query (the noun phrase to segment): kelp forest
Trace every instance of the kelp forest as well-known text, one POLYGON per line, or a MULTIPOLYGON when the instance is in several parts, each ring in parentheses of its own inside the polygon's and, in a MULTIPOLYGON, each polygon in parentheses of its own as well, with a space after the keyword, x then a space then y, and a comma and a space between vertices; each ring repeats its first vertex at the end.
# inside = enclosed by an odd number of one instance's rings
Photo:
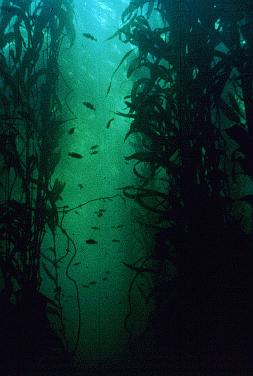
POLYGON ((253 3, 249 0, 100 0, 2 0, 0 8, 0 316, 0 368, 3 375, 159 375, 250 374, 253 370, 253 183, 253 3))

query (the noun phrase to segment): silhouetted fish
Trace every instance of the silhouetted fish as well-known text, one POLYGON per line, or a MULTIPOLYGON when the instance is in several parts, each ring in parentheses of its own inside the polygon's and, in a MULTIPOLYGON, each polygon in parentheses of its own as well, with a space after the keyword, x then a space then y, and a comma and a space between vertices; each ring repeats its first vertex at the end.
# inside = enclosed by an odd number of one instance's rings
POLYGON ((94 285, 98 282, 94 281, 89 282, 90 285, 94 285))
POLYGON ((92 34, 88 33, 83 33, 83 36, 88 39, 95 41, 97 41, 97 40, 92 34))
POLYGON ((87 239, 86 242, 86 244, 98 244, 98 242, 96 240, 92 239, 87 239))
POLYGON ((84 100, 83 105, 85 106, 89 109, 96 111, 94 110, 96 110, 95 106, 91 103, 89 102, 85 102, 84 100))
POLYGON ((90 147, 90 150, 93 150, 98 148, 100 146, 98 145, 94 145, 90 147))
POLYGON ((70 157, 80 159, 84 157, 80 154, 75 152, 69 152, 68 154, 70 157))

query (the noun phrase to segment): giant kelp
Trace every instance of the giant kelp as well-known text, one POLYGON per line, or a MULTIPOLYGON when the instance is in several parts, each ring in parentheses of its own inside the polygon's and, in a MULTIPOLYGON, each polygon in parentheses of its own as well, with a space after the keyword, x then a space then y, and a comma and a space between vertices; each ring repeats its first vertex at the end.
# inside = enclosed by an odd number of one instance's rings
MULTIPOLYGON (((134 78, 131 93, 124 99, 129 111, 121 115, 132 121, 126 139, 140 133, 142 140, 142 150, 125 158, 134 161, 134 173, 140 180, 140 184, 123 188, 124 194, 152 212, 156 221, 155 245, 151 255, 138 266, 127 266, 138 273, 148 272, 151 267, 145 267, 145 263, 153 261, 157 268, 155 275, 153 296, 156 306, 151 323, 160 351, 170 362, 169 366, 190 368, 213 367, 218 358, 219 368, 252 367, 249 351, 243 344, 248 338, 252 339, 248 314, 252 290, 250 272, 252 265, 252 237, 243 231, 240 220, 234 216, 233 207, 239 201, 246 201, 252 206, 251 195, 239 197, 234 194, 231 181, 236 182, 238 176, 252 177, 251 159, 252 139, 252 40, 252 5, 247 1, 236 2, 232 1, 183 1, 144 0, 131 2, 122 15, 123 26, 113 35, 123 42, 136 46, 137 55, 130 62, 127 74, 129 78, 145 67, 145 77, 134 78), (141 165, 149 165, 153 173, 146 177, 141 165), (170 264, 175 264, 177 271, 173 278, 170 277, 170 264), (167 185, 157 184, 162 173, 167 185), (227 341, 236 341, 236 346, 225 345, 223 338, 227 341), (246 297, 243 302, 237 292, 243 290, 246 297), (156 27, 155 19, 162 21, 163 26, 156 27), (218 350, 211 349, 212 340, 218 350)), ((244 214, 241 209, 241 219, 244 214)))
POLYGON ((9 357, 10 365, 20 367, 19 360, 25 364, 29 356, 32 362, 37 362, 42 356, 44 362, 50 359, 50 347, 55 346, 59 350, 51 361, 63 360, 66 352, 66 339, 64 335, 64 325, 62 315, 61 290, 59 283, 57 265, 61 260, 57 257, 55 235, 58 227, 71 242, 60 221, 57 205, 66 184, 57 179, 53 180, 54 171, 60 159, 59 140, 62 133, 62 124, 66 122, 58 92, 59 67, 58 60, 62 45, 67 37, 71 47, 75 37, 72 2, 67 0, 21 1, 4 0, 0 8, 0 118, 1 124, 0 135, 1 175, 1 207, 0 226, 1 242, 0 265, 4 283, 1 298, 3 313, 1 324, 5 331, 1 338, 1 345, 6 348, 1 361, 5 361, 9 357), (55 286, 55 301, 49 299, 40 292, 42 266, 47 277, 52 280, 55 286), (57 338, 50 328, 48 314, 56 315, 61 320, 63 339, 57 338), (52 252, 47 255, 41 253, 42 242, 48 228, 51 232, 53 241, 52 252), (8 314, 13 318, 9 323, 5 321, 8 314), (10 332, 11 341, 7 341, 10 332), (39 335, 40 331, 45 337, 39 335))

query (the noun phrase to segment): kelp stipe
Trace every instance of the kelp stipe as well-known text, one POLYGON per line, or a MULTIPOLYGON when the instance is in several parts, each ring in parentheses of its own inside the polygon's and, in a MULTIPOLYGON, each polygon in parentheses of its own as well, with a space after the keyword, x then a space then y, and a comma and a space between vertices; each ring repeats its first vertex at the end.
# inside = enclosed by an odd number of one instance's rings
MULTIPOLYGON (((131 1, 122 15, 123 26, 113 35, 126 43, 137 46, 138 54, 129 64, 128 77, 143 67, 148 71, 147 75, 134 80, 130 96, 125 99, 129 112, 121 115, 130 119, 132 124, 126 138, 139 133, 143 140, 141 151, 128 156, 127 160, 135 161, 134 172, 142 184, 123 188, 125 195, 153 213, 157 230, 152 257, 155 267, 146 267, 145 262, 139 266, 125 265, 137 273, 145 273, 152 269, 154 284, 153 295, 155 306, 150 330, 158 345, 146 354, 172 370, 242 370, 253 369, 250 350, 253 339, 250 316, 251 309, 252 281, 250 270, 253 266, 252 249, 252 236, 243 231, 241 219, 245 216, 240 202, 248 202, 252 214, 252 195, 242 196, 237 193, 240 188, 239 178, 252 177, 252 110, 253 106, 252 77, 253 38, 252 25, 252 5, 247 1, 234 2, 212 1, 143 1, 139 2, 131 1), (148 164, 153 172, 148 178, 144 176, 143 164, 148 164), (243 292, 245 299, 240 298, 239 291, 243 292), (171 274, 173 264, 177 273, 171 274), (158 28, 154 22, 158 19, 160 23, 158 28), (157 268, 157 259, 162 269, 157 268)), ((129 333, 131 340, 134 333, 129 333)))
POLYGON ((68 233, 61 227, 57 204, 65 185, 57 179, 52 183, 53 174, 60 159, 58 144, 62 132, 61 127, 64 122, 61 103, 57 89, 59 74, 58 60, 62 44, 67 35, 71 46, 75 37, 72 2, 68 0, 58 1, 18 1, 4 0, 0 9, 0 27, 1 31, 0 46, 0 74, 1 78, 0 97, 1 106, 0 113, 1 127, 0 131, 1 177, 1 203, 0 230, 1 242, 0 265, 4 283, 1 293, 1 347, 1 367, 7 369, 2 372, 29 372, 34 368, 53 367, 56 362, 64 364, 70 352, 67 347, 62 313, 61 290, 58 277, 57 265, 60 261, 57 254, 55 238, 56 229, 60 228, 69 241, 68 233), (46 277, 54 281, 55 288, 54 301, 40 292, 42 267, 46 277), (41 247, 45 234, 48 228, 52 235, 51 254, 42 254, 41 247), (48 314, 58 317, 61 323, 61 337, 51 328, 48 314))

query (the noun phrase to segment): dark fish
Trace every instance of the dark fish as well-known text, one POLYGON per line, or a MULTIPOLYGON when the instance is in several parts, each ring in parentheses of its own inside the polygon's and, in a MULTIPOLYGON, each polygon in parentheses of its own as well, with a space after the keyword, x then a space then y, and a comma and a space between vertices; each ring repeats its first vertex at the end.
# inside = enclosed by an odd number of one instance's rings
POLYGON ((94 281, 89 282, 90 285, 94 285, 98 282, 94 281))
POLYGON ((75 211, 75 214, 79 215, 81 214, 77 211, 75 211))
POLYGON ((105 274, 110 274, 110 271, 106 271, 105 274))
POLYGON ((77 262, 73 264, 73 266, 77 266, 81 264, 81 262, 77 262))
POLYGON ((109 128, 112 122, 115 118, 111 118, 108 122, 106 126, 107 130, 109 128))
POLYGON ((83 288, 89 288, 89 285, 82 285, 83 288))
POLYGON ((117 239, 113 239, 112 242, 117 243, 119 243, 121 241, 117 239))
POLYGON ((108 277, 105 277, 101 279, 104 281, 108 280, 108 277))
POLYGON ((99 152, 95 150, 89 153, 92 155, 99 154, 97 153, 99 152))
POLYGON ((91 229, 96 230, 100 230, 100 227, 96 226, 92 226, 94 227, 91 227, 91 229))
POLYGON ((87 239, 86 242, 86 244, 98 244, 98 242, 96 240, 92 239, 87 239))
POLYGON ((68 132, 69 135, 72 135, 74 133, 75 129, 76 128, 70 128, 68 132))
POLYGON ((90 147, 90 150, 93 150, 98 148, 100 146, 98 145, 94 145, 90 147))
POLYGON ((97 41, 97 40, 92 34, 88 33, 83 33, 83 36, 88 39, 95 41, 97 41))
POLYGON ((78 153, 73 152, 69 152, 68 154, 70 157, 80 159, 84 157, 78 153))
POLYGON ((87 107, 87 108, 95 111, 96 109, 94 105, 92 103, 88 102, 83 102, 83 105, 87 107))
POLYGON ((78 186, 81 190, 82 189, 84 188, 82 184, 80 183, 79 182, 78 186))

